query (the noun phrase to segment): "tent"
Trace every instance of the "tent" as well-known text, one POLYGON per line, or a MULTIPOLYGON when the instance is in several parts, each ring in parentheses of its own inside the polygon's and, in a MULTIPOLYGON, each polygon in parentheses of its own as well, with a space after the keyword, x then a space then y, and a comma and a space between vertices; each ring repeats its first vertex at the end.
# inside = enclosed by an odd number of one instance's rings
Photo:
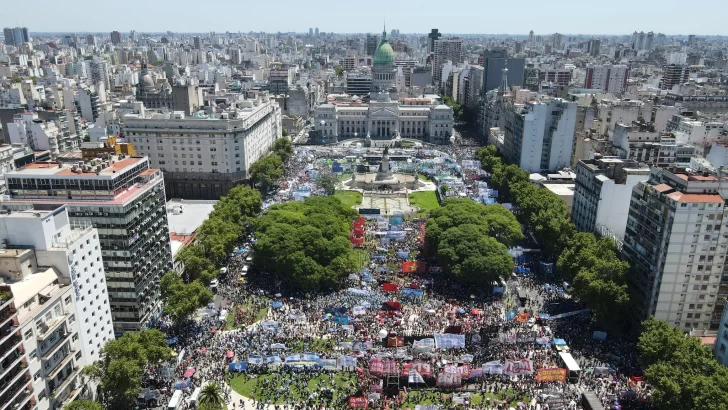
POLYGON ((398 291, 398 287, 396 284, 388 283, 384 283, 382 286, 382 290, 385 292, 396 292, 398 291))
POLYGON ((234 356, 234 352, 232 350, 228 350, 226 354, 226 356, 228 359, 232 359, 234 356))
POLYGON ((279 343, 274 343, 270 345, 270 348, 274 350, 282 350, 286 349, 286 348, 285 344, 279 343))
POLYGON ((184 378, 189 378, 193 376, 196 372, 195 368, 191 367, 188 367, 185 371, 183 375, 184 378))
POLYGON ((283 303, 279 301, 276 301, 271 303, 271 307, 274 309, 281 309, 283 307, 283 303))
POLYGON ((166 341, 168 345, 173 345, 179 342, 177 337, 171 337, 173 338, 168 338, 166 341))

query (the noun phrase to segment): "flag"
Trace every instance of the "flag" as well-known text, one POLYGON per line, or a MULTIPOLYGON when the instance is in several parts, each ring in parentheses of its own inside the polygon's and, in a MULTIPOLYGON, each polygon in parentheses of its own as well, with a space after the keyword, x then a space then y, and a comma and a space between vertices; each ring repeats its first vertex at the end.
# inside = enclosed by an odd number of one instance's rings
POLYGON ((424 384, 425 382, 422 376, 415 370, 410 370, 408 379, 408 383, 420 383, 424 384))

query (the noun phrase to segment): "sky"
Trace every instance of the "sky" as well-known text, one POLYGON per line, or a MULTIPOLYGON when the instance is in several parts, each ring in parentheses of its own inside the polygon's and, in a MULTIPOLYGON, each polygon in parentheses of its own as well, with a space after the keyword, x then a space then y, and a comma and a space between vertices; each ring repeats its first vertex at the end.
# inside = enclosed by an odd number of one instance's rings
POLYGON ((30 32, 127 32, 133 29, 139 32, 257 32, 306 32, 311 26, 325 32, 350 33, 380 32, 386 18, 387 30, 399 29, 401 33, 426 33, 435 27, 445 34, 526 34, 532 29, 536 35, 558 32, 566 34, 608 34, 623 35, 638 31, 672 34, 728 35, 725 19, 728 14, 728 0, 702 0, 695 3, 672 0, 540 0, 363 0, 359 1, 335 0, 276 0, 272 1, 226 0, 201 1, 197 0, 113 0, 36 0, 32 2, 6 1, 0 9, 0 26, 26 26, 30 32))

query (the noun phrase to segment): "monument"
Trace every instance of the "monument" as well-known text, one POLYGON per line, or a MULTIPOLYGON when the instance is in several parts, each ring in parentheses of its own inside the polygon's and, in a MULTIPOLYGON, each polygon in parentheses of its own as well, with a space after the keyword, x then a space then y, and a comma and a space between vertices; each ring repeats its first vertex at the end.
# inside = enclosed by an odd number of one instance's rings
POLYGON ((390 166, 389 153, 389 149, 385 148, 383 152, 378 171, 376 172, 355 173, 350 181, 346 183, 350 188, 368 190, 383 190, 400 191, 405 189, 414 190, 421 188, 424 184, 416 176, 411 174, 393 173, 390 166))

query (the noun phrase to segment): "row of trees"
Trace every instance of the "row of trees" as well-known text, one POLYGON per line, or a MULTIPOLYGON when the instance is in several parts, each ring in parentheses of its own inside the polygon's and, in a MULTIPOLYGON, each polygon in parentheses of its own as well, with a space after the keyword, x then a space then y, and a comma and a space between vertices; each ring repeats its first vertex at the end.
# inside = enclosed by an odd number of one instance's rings
POLYGON ((527 227, 541 247, 543 258, 547 261, 556 262, 557 269, 564 278, 572 284, 572 294, 578 297, 592 309, 597 320, 614 331, 619 324, 619 320, 626 310, 630 300, 625 278, 629 265, 618 258, 614 242, 607 238, 602 238, 598 242, 593 233, 577 233, 569 218, 565 202, 555 194, 546 189, 540 189, 530 182, 528 173, 522 170, 516 165, 506 165, 493 145, 477 150, 477 156, 486 172, 490 173, 492 186, 499 191, 500 199, 505 202, 512 202, 517 208, 517 219, 527 227))
POLYGON ((460 282, 477 285, 487 285, 497 280, 506 280, 513 271, 514 265, 507 248, 523 239, 520 225, 512 213, 500 205, 483 205, 468 199, 448 199, 443 202, 441 207, 432 211, 426 225, 426 239, 430 251, 436 255, 443 269, 460 282))
POLYGON ((643 329, 638 342, 640 364, 643 368, 645 377, 652 387, 652 400, 656 407, 663 410, 681 410, 685 409, 702 410, 724 410, 728 408, 728 369, 717 362, 709 348, 703 345, 700 340, 686 335, 679 328, 671 328, 668 323, 653 318, 643 323, 643 329))
POLYGON ((274 186, 276 182, 284 173, 284 165, 293 153, 291 141, 286 138, 279 138, 273 144, 270 154, 254 162, 250 167, 251 180, 253 185, 265 193, 274 186))
POLYGON ((206 288, 217 275, 226 258, 234 249, 244 232, 245 226, 249 226, 262 208, 262 198, 260 192, 245 186, 237 186, 229 191, 228 195, 221 198, 215 205, 207 220, 198 228, 196 241, 180 251, 176 259, 184 265, 184 279, 175 272, 169 272, 161 279, 160 290, 165 312, 180 320, 187 318, 199 307, 208 303, 212 295, 206 288))
POLYGON ((290 202, 273 205, 257 220, 254 259, 256 265, 293 289, 308 291, 334 288, 342 283, 342 275, 357 268, 358 264, 348 237, 352 220, 357 216, 355 211, 344 207, 339 199, 334 197, 311 197, 302 202, 290 202))

